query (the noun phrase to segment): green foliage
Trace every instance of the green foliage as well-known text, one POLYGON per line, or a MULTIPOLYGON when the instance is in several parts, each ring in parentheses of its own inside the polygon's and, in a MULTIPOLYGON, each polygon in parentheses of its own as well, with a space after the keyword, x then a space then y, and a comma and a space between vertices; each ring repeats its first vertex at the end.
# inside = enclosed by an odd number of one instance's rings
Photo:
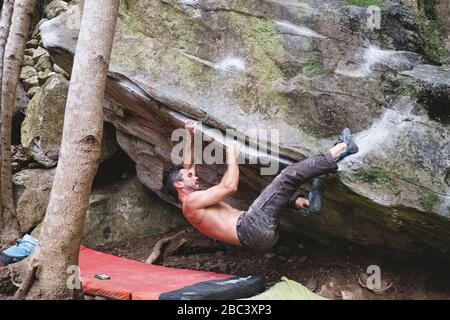
POLYGON ((423 207, 425 209, 428 211, 432 210, 434 208, 438 201, 438 197, 436 194, 432 193, 428 193, 423 195, 419 198, 419 201, 423 207))
POLYGON ((444 29, 443 25, 441 21, 431 21, 427 23, 425 22, 422 23, 423 35, 426 41, 425 52, 429 57, 436 61, 441 62, 446 58, 444 48, 445 43, 444 34, 444 29))
POLYGON ((323 72, 323 65, 321 61, 315 60, 308 60, 303 66, 303 73, 310 77, 313 77, 321 75, 323 72))
POLYGON ((388 183, 392 181, 391 176, 390 178, 389 173, 381 169, 372 169, 372 170, 364 172, 362 172, 358 174, 361 179, 366 182, 371 183, 380 183, 378 184, 388 183))
POLYGON ((421 92, 420 88, 417 87, 412 84, 407 83, 402 79, 398 79, 393 82, 393 87, 394 85, 397 94, 401 96, 408 96, 416 100, 421 97, 421 92))
POLYGON ((131 11, 126 0, 120 0, 120 4, 119 11, 120 13, 123 17, 124 18, 129 30, 133 33, 131 34, 137 34, 141 32, 141 24, 139 20, 131 11))
POLYGON ((445 33, 443 24, 436 10, 437 6, 437 0, 419 0, 418 5, 420 13, 418 19, 418 23, 422 32, 422 36, 425 42, 425 54, 435 61, 444 63, 448 57, 444 50, 445 42, 445 33))
POLYGON ((347 3, 351 5, 362 6, 366 7, 372 5, 379 5, 381 4, 381 0, 347 0, 347 3))

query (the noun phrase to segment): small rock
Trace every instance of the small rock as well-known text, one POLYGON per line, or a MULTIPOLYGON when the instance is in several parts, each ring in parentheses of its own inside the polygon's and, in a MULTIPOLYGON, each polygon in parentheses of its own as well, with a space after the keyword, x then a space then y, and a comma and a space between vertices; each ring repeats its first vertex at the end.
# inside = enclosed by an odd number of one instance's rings
POLYGON ((23 80, 22 83, 24 87, 25 90, 27 91, 31 88, 39 85, 39 80, 38 76, 33 76, 33 77, 23 80))
POLYGON ((37 49, 31 48, 27 49, 26 49, 24 54, 29 56, 33 57, 34 54, 36 50, 37 49))
POLYGON ((37 73, 36 69, 30 66, 26 66, 21 69, 20 79, 23 80, 33 77, 37 75, 37 73))
POLYGON ((21 165, 17 162, 12 162, 11 165, 12 172, 15 173, 19 171, 20 171, 21 167, 21 165))
POLYGON ((54 0, 49 4, 45 7, 44 12, 45 16, 50 19, 52 19, 68 9, 68 5, 66 2, 59 0, 54 0))
POLYGON ((38 60, 35 66, 36 70, 39 71, 43 71, 47 69, 51 69, 49 70, 53 71, 53 62, 50 57, 49 55, 42 55, 38 60))
POLYGON ((56 64, 54 64, 53 67, 54 71, 59 74, 63 75, 66 79, 69 79, 70 76, 69 75, 67 72, 56 64))
POLYGON ((34 52, 32 56, 33 59, 36 63, 39 59, 39 58, 43 56, 44 55, 49 55, 48 51, 41 47, 38 47, 34 52))
POLYGON ((19 163, 21 163, 28 162, 29 160, 27 157, 23 147, 20 145, 13 145, 11 149, 12 149, 12 161, 19 163))
POLYGON ((29 48, 33 48, 35 49, 37 48, 39 44, 39 40, 35 39, 31 39, 33 40, 28 41, 26 45, 28 49, 29 48))
POLYGON ((56 74, 57 73, 50 71, 52 70, 47 69, 43 72, 38 72, 38 76, 40 84, 42 85, 52 76, 56 74))
POLYGON ((267 253, 263 256, 267 259, 270 259, 275 257, 275 254, 273 253, 267 253))
POLYGON ((35 86, 35 87, 30 88, 27 93, 27 94, 31 99, 41 88, 39 86, 35 86))
POLYGON ((35 39, 39 38, 40 40, 40 29, 39 29, 42 24, 43 23, 48 20, 48 19, 43 18, 45 19, 41 19, 36 26, 32 34, 32 38, 35 39))
POLYGON ((29 66, 33 67, 34 65, 34 61, 31 56, 25 55, 23 61, 23 66, 29 66))

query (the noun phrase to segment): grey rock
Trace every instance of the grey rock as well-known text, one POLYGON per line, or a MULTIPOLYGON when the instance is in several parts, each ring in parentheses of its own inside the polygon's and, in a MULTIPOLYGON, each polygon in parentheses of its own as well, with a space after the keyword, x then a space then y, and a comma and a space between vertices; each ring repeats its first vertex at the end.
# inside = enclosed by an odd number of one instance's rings
POLYGON ((38 90, 30 102, 26 112, 26 116, 22 124, 21 133, 21 140, 24 147, 36 160, 45 166, 50 167, 56 164, 59 152, 64 118, 64 112, 66 103, 69 84, 67 80, 60 75, 53 75, 42 88, 42 90, 38 90))
MULTIPOLYGON (((146 235, 150 235, 167 232, 185 225, 186 224, 179 210, 163 202, 150 192, 138 181, 136 177, 131 177, 105 189, 100 189, 94 190, 91 196, 83 234, 83 244, 88 245, 92 245, 103 242, 124 240, 146 235)), ((40 232, 40 226, 33 230, 32 236, 39 237, 40 232)), ((47 203, 49 198, 46 198, 47 203)))
POLYGON ((63 69, 57 65, 55 63, 53 66, 55 72, 60 74, 64 76, 67 79, 71 78, 70 77, 68 73, 63 69))
POLYGON ((27 93, 28 97, 32 98, 39 90, 40 90, 42 89, 38 86, 36 86, 31 88, 30 88, 27 93))
POLYGON ((66 2, 59 0, 55 0, 51 2, 45 7, 44 13, 45 15, 48 19, 52 19, 68 9, 68 5, 66 2))
POLYGON ((25 55, 23 61, 23 66, 28 66, 33 67, 34 65, 34 61, 31 56, 25 55))
MULTIPOLYGON (((323 214, 306 219, 293 212, 282 216, 281 228, 305 235, 325 243, 353 243, 380 251, 435 255, 450 258, 450 223, 449 142, 450 130, 447 122, 427 111, 408 86, 418 89, 420 96, 427 93, 421 80, 402 73, 428 61, 412 52, 424 52, 426 46, 412 12, 398 2, 390 2, 383 10, 382 30, 370 31, 367 24, 367 8, 346 5, 345 1, 310 1, 306 3, 272 0, 262 3, 250 0, 236 2, 202 1, 195 8, 179 3, 172 4, 178 10, 168 11, 161 1, 139 0, 122 10, 115 37, 104 109, 107 120, 116 126, 118 143, 135 162, 139 180, 165 201, 180 205, 161 191, 163 171, 172 166, 171 153, 174 143, 169 140, 172 131, 182 126, 187 117, 203 121, 205 134, 208 128, 224 130, 231 127, 241 133, 249 133, 247 129, 270 128, 279 130, 279 155, 271 157, 279 162, 280 169, 292 162, 328 149, 343 127, 351 127, 361 152, 340 162, 338 174, 328 178, 323 214)), ((66 70, 71 70, 71 60, 76 47, 79 11, 73 7, 56 18, 41 25, 41 36, 46 47, 64 49, 64 53, 53 56, 54 62, 66 70)), ((262 155, 258 164, 241 166, 241 179, 238 192, 229 199, 230 203, 244 211, 274 177, 260 175, 262 155)), ((203 186, 207 187, 219 182, 226 167, 219 165, 199 165, 197 172, 203 186)), ((223 135, 217 134, 216 141, 222 146, 223 135)), ((447 101, 445 94, 439 103, 447 101)), ((247 158, 253 155, 244 151, 247 158)))
POLYGON ((41 222, 46 212, 52 186, 55 170, 35 169, 28 169, 18 172, 13 176, 13 180, 16 203, 16 208, 17 216, 22 233, 28 233, 41 222))
POLYGON ((37 75, 23 80, 22 79, 22 84, 25 90, 27 91, 31 88, 39 85, 39 80, 37 76, 37 75))
POLYGON ((28 66, 26 66, 21 69, 20 78, 20 80, 24 80, 32 77, 37 76, 37 72, 35 68, 28 66))
POLYGON ((33 39, 29 40, 26 44, 27 48, 32 48, 36 49, 39 45, 39 40, 36 39, 33 39))
POLYGON ((42 55, 38 60, 35 66, 36 70, 39 71, 43 71, 47 69, 53 71, 53 63, 49 55, 42 55))
POLYGON ((40 58, 45 55, 49 55, 48 51, 43 48, 44 47, 38 47, 38 48, 34 50, 32 57, 35 62, 37 63, 40 58))

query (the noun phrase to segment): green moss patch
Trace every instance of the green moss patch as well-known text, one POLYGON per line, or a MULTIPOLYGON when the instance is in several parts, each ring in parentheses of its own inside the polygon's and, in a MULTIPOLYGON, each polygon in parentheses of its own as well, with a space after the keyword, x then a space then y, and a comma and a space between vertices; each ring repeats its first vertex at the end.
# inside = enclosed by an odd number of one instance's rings
POLYGON ((419 201, 423 208, 428 211, 432 210, 436 205, 439 199, 437 195, 433 193, 429 193, 422 195, 419 199, 419 201))
POLYGON ((357 175, 359 179, 361 179, 366 182, 371 183, 385 184, 388 183, 392 182, 392 179, 390 175, 387 171, 380 169, 371 169, 371 170, 358 173, 357 175))
POLYGON ((372 5, 379 5, 383 2, 380 0, 347 0, 347 3, 351 5, 361 6, 366 7, 372 5))

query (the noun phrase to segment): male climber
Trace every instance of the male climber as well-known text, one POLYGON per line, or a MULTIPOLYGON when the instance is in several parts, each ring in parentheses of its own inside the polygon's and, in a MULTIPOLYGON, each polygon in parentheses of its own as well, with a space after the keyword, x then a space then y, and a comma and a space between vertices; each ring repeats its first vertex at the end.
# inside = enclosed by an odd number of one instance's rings
POLYGON ((178 198, 182 205, 183 214, 190 224, 203 234, 211 238, 235 245, 242 245, 250 248, 268 250, 278 241, 278 216, 281 210, 287 205, 300 209, 306 209, 311 213, 320 211, 321 203, 321 192, 320 184, 315 178, 308 199, 298 197, 297 187, 302 184, 321 175, 337 170, 337 161, 348 155, 358 152, 358 147, 352 139, 350 130, 346 128, 341 133, 337 143, 328 151, 288 166, 267 186, 253 203, 247 211, 238 210, 222 201, 238 190, 239 175, 238 158, 241 147, 236 143, 232 144, 228 149, 227 153, 228 167, 220 183, 205 190, 200 190, 195 170, 193 146, 193 137, 197 125, 195 121, 189 119, 185 125, 187 135, 183 167, 175 167, 166 173, 163 181, 165 190, 178 198))

